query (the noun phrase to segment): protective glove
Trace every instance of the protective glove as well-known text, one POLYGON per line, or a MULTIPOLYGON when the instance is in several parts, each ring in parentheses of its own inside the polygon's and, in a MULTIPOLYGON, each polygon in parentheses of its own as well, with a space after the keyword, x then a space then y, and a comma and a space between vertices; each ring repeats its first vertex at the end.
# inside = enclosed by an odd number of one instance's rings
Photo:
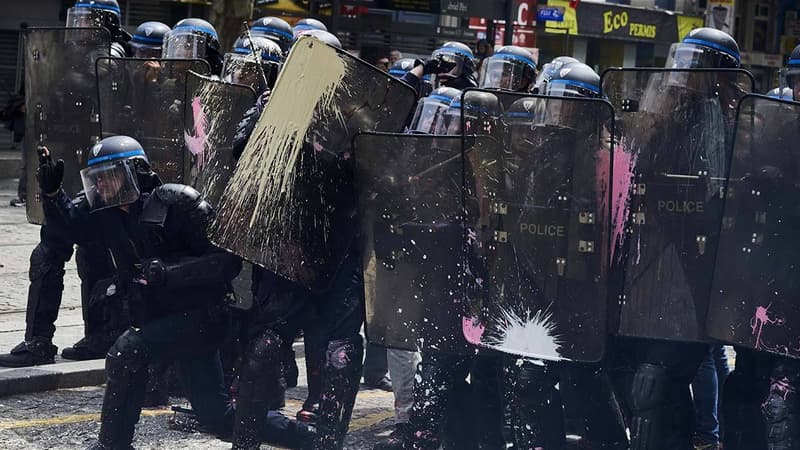
POLYGON ((51 155, 49 151, 46 147, 39 147, 39 167, 37 173, 37 178, 41 191, 46 194, 52 194, 58 191, 62 184, 64 173, 64 163, 63 159, 59 159, 54 163, 51 155))
POLYGON ((141 272, 139 276, 136 280, 137 283, 151 287, 158 286, 163 286, 166 282, 166 276, 167 268, 163 261, 157 258, 149 260, 142 264, 141 268, 141 272))
POLYGON ((415 67, 421 65, 423 66, 423 75, 436 74, 447 73, 451 71, 455 66, 455 62, 446 62, 437 58, 433 58, 426 61, 419 59, 415 60, 415 67))

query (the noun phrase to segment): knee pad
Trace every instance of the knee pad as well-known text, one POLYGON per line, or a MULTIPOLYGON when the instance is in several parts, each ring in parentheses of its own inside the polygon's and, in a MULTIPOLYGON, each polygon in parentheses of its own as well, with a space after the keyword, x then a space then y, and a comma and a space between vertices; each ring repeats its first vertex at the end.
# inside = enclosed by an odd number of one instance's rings
POLYGON ((326 366, 338 370, 345 370, 349 368, 360 371, 363 357, 363 341, 360 335, 352 338, 329 341, 326 350, 326 366))
POLYGON ((800 376, 797 371, 796 363, 789 361, 777 361, 773 369, 768 394, 762 406, 762 412, 766 426, 768 447, 775 450, 794 449, 800 433, 800 418, 798 414, 797 399, 795 387, 800 376))
POLYGON ((631 390, 631 406, 634 414, 642 413, 662 406, 667 401, 668 376, 664 367, 645 363, 640 365, 634 375, 631 390))
POLYGON ((666 422, 668 386, 669 382, 665 367, 645 363, 638 366, 633 378, 630 395, 632 418, 630 426, 631 432, 631 450, 647 450, 656 448, 660 445, 667 426, 666 422))
MULTIPOLYGON (((33 250, 30 257, 29 280, 32 282, 52 274, 63 277, 64 271, 65 260, 60 258, 58 254, 50 249, 50 247, 40 242, 33 250)), ((70 254, 67 258, 71 257, 71 250, 70 254)))
POLYGON ((136 372, 146 369, 150 359, 150 352, 146 343, 142 338, 140 333, 134 328, 128 328, 115 342, 113 346, 109 349, 106 359, 106 369, 109 377, 116 376, 130 372, 136 372))
POLYGON ((243 377, 248 377, 252 375, 271 376, 270 374, 276 374, 280 371, 283 350, 282 349, 283 340, 279 335, 272 330, 267 330, 252 341, 248 351, 247 350, 245 363, 250 370, 245 370, 242 374, 243 377))

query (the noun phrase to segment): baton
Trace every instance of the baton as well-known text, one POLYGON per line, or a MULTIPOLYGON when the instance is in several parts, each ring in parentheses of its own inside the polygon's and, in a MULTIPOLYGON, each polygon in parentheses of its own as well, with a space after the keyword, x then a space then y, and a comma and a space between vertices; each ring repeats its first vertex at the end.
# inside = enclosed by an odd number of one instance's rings
POLYGON ((269 85, 261 61, 261 56, 255 51, 255 47, 253 42, 249 25, 246 20, 243 23, 248 41, 250 42, 250 48, 251 52, 256 59, 260 74, 265 85, 265 89, 269 89, 269 85))

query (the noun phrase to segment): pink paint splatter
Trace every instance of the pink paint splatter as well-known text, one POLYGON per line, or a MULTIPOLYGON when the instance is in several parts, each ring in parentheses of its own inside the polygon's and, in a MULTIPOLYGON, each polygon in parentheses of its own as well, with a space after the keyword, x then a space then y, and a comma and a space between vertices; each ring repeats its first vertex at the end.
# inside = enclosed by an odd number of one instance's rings
POLYGON ((477 317, 470 317, 464 316, 462 319, 462 331, 465 338, 469 343, 477 345, 481 343, 481 338, 485 330, 484 326, 477 317))
POLYGON ((634 175, 634 170, 636 163, 636 156, 628 151, 619 144, 614 150, 614 158, 612 184, 612 203, 611 207, 612 221, 612 237, 611 258, 614 259, 615 246, 623 241, 624 229, 630 208, 630 199, 634 175))
MULTIPOLYGON (((607 221, 605 215, 607 210, 609 177, 611 180, 611 224, 612 230, 610 254, 610 261, 614 260, 616 247, 621 243, 624 237, 624 230, 630 209, 630 199, 636 161, 636 156, 628 152, 624 146, 617 144, 613 151, 613 173, 609 176, 611 169, 611 159, 610 152, 601 149, 597 154, 596 177, 598 200, 599 218, 604 227, 604 235, 607 221)), ((607 261, 604 256, 603 261, 607 261)))
POLYGON ((764 327, 767 325, 771 325, 775 324, 780 325, 784 324, 784 319, 776 316, 771 317, 769 313, 770 304, 765 307, 761 305, 757 307, 754 315, 751 319, 750 323, 753 336, 756 338, 755 347, 757 349, 766 349, 761 339, 764 327))
POLYGON ((313 143, 313 147, 316 153, 321 153, 324 149, 324 147, 319 142, 315 141, 313 143))
POLYGON ((186 147, 196 158, 196 164, 198 169, 202 169, 204 163, 205 149, 207 137, 208 118, 203 109, 200 96, 196 96, 191 103, 194 125, 193 135, 186 130, 184 132, 184 136, 186 147))

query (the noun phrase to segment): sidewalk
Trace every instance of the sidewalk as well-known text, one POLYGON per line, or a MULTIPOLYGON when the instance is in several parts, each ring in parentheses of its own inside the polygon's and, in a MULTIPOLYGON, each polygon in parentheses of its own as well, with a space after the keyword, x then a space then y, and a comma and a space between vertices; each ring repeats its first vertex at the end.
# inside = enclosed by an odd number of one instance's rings
MULTIPOLYGON (((10 200, 16 197, 17 180, 0 178, 0 352, 7 352, 24 338, 27 297, 29 259, 31 252, 39 240, 39 226, 28 224, 24 208, 13 208, 9 206, 10 200)), ((100 384, 105 380, 103 360, 76 362, 64 360, 57 356, 55 364, 19 369, 0 368, 0 396, 67 387, 75 387, 100 384)), ((64 291, 54 342, 60 349, 70 346, 83 336, 83 325, 80 306, 80 284, 74 262, 70 261, 66 268, 64 291)))

